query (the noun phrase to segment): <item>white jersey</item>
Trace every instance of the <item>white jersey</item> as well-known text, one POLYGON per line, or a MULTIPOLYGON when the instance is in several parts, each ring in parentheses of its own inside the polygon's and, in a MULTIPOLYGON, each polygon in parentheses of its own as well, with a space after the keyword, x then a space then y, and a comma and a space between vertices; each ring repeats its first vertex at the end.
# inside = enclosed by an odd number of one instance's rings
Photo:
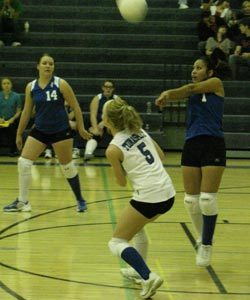
POLYGON ((142 129, 139 134, 132 134, 126 130, 119 132, 115 135, 110 143, 115 145, 122 151, 124 158, 122 165, 126 173, 128 178, 132 184, 134 189, 133 198, 135 200, 143 202, 154 203, 165 201, 175 196, 175 191, 171 179, 165 169, 150 136, 142 129))

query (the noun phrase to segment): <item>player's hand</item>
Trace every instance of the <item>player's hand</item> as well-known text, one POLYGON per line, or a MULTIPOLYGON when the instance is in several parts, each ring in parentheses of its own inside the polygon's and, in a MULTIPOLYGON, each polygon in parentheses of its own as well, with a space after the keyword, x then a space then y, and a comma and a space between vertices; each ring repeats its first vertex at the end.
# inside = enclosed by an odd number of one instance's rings
POLYGON ((23 142, 22 135, 17 135, 16 138, 16 144, 19 151, 21 151, 21 150, 23 146, 23 142))
POLYGON ((161 93, 159 97, 155 100, 155 104, 160 107, 164 107, 169 99, 169 95, 168 91, 165 91, 161 93))
POLYGON ((79 133, 82 138, 86 140, 88 140, 92 138, 92 134, 87 131, 88 130, 82 129, 78 131, 80 132, 79 133))
POLYGON ((100 130, 97 128, 90 127, 89 130, 91 134, 98 136, 100 135, 100 130))

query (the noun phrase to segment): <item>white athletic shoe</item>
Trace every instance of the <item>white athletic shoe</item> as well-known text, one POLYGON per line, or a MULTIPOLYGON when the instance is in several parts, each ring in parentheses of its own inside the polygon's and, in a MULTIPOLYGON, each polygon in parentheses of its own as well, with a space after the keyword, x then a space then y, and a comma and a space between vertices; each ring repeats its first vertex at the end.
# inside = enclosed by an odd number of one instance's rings
POLYGON ((210 245, 205 245, 201 244, 198 249, 196 256, 196 265, 202 267, 206 267, 210 265, 211 258, 212 254, 212 246, 210 245))
POLYGON ((46 149, 45 152, 44 157, 48 159, 51 159, 52 157, 52 150, 50 149, 46 149))
POLYGON ((142 280, 141 282, 142 286, 142 290, 140 294, 140 295, 143 299, 147 299, 151 297, 155 294, 157 289, 162 285, 163 281, 156 273, 151 272, 148 280, 142 280))
POLYGON ((80 149, 76 148, 73 148, 72 157, 74 159, 78 159, 80 156, 80 149))
POLYGON ((126 268, 121 268, 120 271, 124 278, 125 277, 127 279, 132 281, 137 284, 140 284, 142 280, 141 276, 132 268, 130 267, 126 268))
POLYGON ((15 201, 8 205, 3 208, 3 211, 8 212, 27 212, 31 211, 31 206, 29 202, 24 203, 24 202, 19 201, 17 197, 17 199, 15 201))
POLYGON ((189 6, 185 4, 180 4, 179 7, 179 9, 185 9, 189 8, 189 6))
POLYGON ((92 154, 87 154, 87 152, 84 156, 84 161, 92 160, 91 159, 95 156, 92 154))
POLYGON ((21 43, 19 42, 13 42, 11 45, 11 46, 16 47, 21 46, 21 43))

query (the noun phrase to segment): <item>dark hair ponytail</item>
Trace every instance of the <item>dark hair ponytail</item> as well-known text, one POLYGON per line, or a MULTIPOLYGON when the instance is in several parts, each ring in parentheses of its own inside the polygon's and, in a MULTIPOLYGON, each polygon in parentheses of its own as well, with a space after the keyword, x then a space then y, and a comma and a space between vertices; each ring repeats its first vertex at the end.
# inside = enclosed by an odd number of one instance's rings
POLYGON ((230 79, 232 75, 231 69, 230 68, 226 61, 222 60, 215 56, 213 57, 204 56, 200 58, 206 65, 208 70, 213 70, 214 72, 214 73, 213 77, 217 77, 223 80, 228 79, 230 79))

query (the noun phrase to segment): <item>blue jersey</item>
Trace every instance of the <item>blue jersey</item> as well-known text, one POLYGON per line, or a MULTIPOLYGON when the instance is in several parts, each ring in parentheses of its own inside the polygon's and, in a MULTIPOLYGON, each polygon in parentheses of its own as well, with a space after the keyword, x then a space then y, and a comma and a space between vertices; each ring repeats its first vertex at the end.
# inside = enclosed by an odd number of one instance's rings
POLYGON ((106 102, 107 101, 112 99, 116 99, 118 96, 114 94, 113 93, 110 97, 106 97, 103 93, 101 93, 97 95, 99 100, 99 102, 97 114, 97 121, 98 123, 102 121, 102 117, 103 107, 106 102))
POLYGON ((206 135, 218 137, 224 137, 222 126, 224 105, 224 98, 213 93, 208 93, 204 94, 197 94, 190 96, 188 101, 187 116, 187 125, 186 140, 198 136, 202 135, 206 135))
POLYGON ((53 134, 64 130, 69 127, 69 121, 67 113, 65 107, 64 103, 65 101, 59 87, 60 79, 59 77, 54 76, 45 88, 43 90, 38 84, 38 80, 32 81, 31 88, 31 96, 36 109, 35 120, 35 127, 41 132, 49 134, 53 134))

